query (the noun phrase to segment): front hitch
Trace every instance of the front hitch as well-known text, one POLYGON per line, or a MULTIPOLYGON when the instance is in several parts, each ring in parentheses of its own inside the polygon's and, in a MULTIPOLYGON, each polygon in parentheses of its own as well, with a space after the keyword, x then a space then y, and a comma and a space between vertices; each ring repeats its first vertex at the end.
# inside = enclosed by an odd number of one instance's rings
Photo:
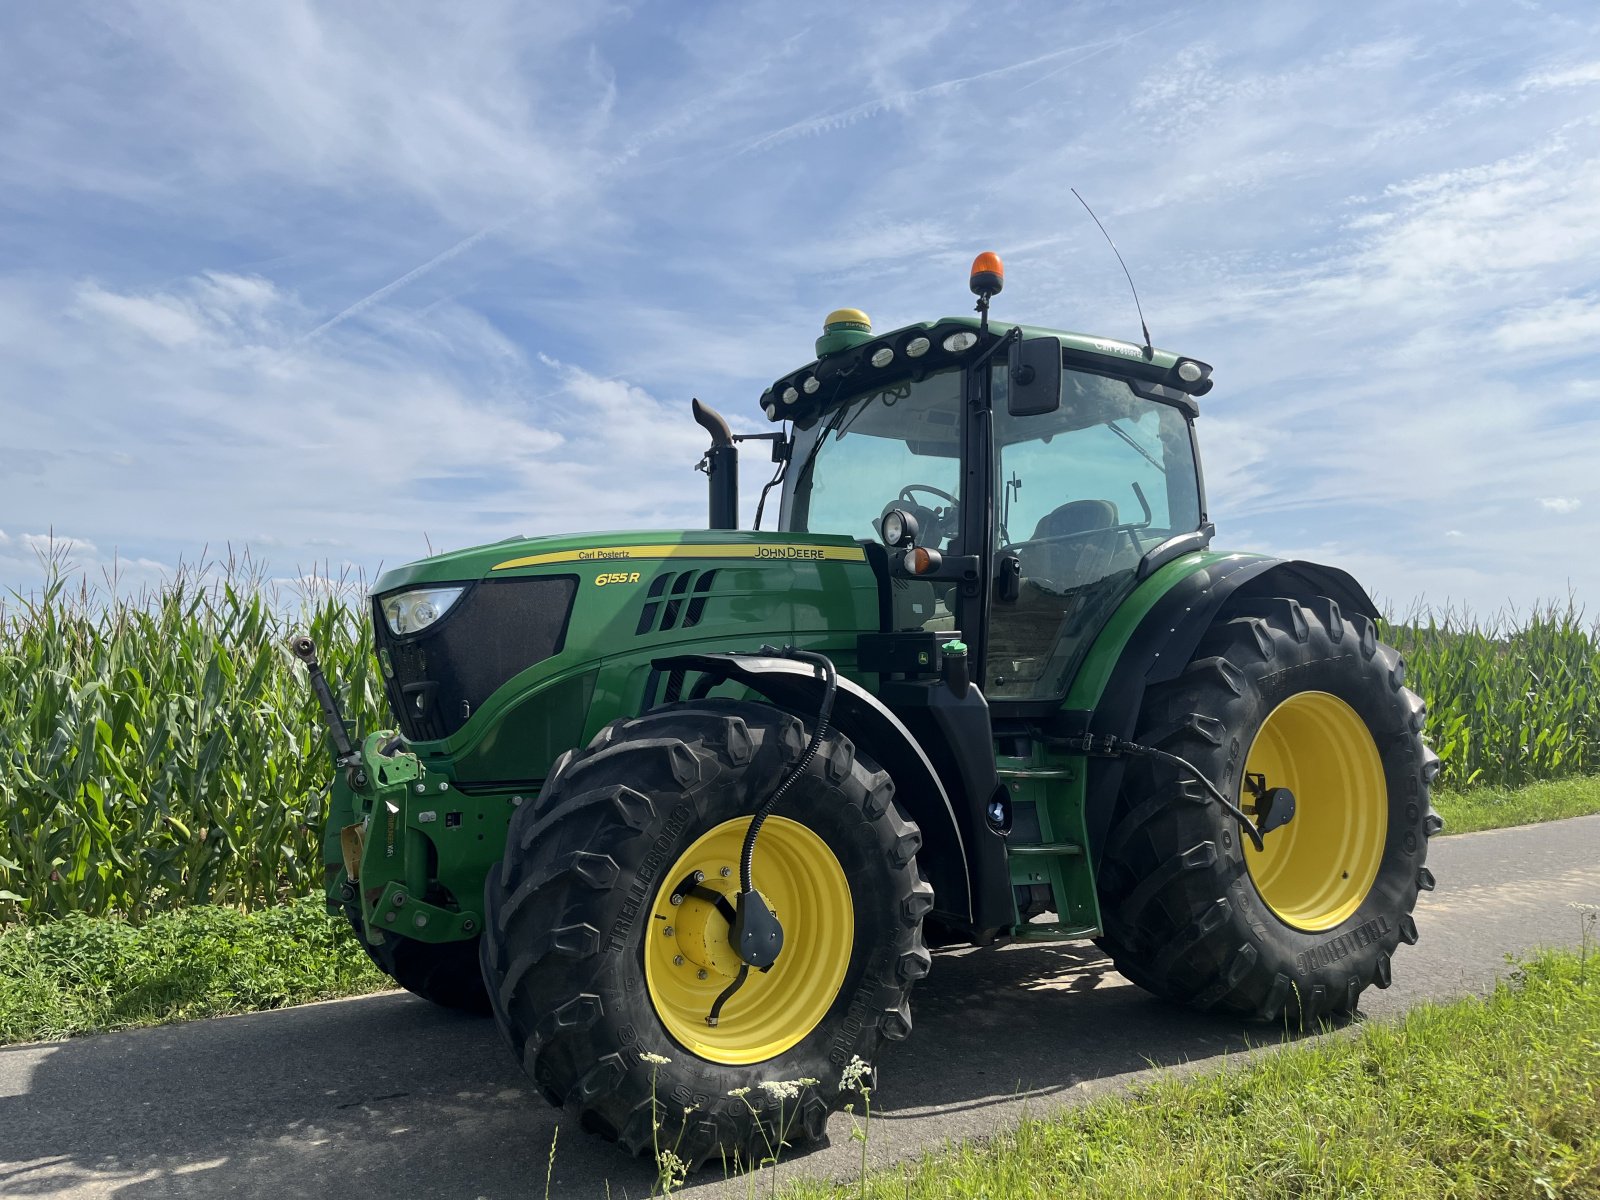
POLYGON ((371 732, 358 747, 352 743, 336 699, 310 638, 301 634, 290 641, 290 650, 304 664, 325 725, 337 775, 330 786, 324 843, 325 889, 330 908, 359 906, 367 939, 377 944, 387 932, 429 942, 458 940, 476 935, 481 925, 479 912, 431 903, 432 871, 442 852, 438 841, 461 828, 462 817, 487 818, 484 802, 454 794, 447 779, 430 775, 416 756, 402 749, 403 741, 392 732, 371 732))

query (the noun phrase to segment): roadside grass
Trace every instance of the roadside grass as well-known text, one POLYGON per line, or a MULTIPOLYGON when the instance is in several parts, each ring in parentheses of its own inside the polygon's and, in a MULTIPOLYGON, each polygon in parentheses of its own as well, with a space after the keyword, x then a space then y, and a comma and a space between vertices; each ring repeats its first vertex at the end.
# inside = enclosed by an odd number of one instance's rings
POLYGON ((1353 1034, 1292 1046, 1242 1065, 1185 1077, 1169 1075, 1122 1095, 1046 1118, 1030 1118, 986 1143, 948 1147, 907 1166, 879 1171, 845 1182, 790 1180, 782 1194, 793 1200, 838 1200, 845 1197, 1033 1198, 1090 1195, 1102 1200, 1164 1196, 1276 1198, 1356 1195, 1401 1200, 1441 1197, 1600 1197, 1600 965, 1591 944, 1588 955, 1549 952, 1524 963, 1488 997, 1415 1009, 1400 1021, 1363 1024, 1353 1034))
POLYGON ((160 914, 137 926, 116 918, 89 918, 78 914, 32 926, 0 927, 0 1044, 55 1039, 128 1027, 262 1010, 382 990, 394 984, 374 968, 349 930, 328 915, 320 898, 308 898, 249 913, 225 907, 201 906, 160 914))
POLYGON ((1529 784, 1521 787, 1480 786, 1461 791, 1438 791, 1433 796, 1434 807, 1445 817, 1445 834, 1470 832, 1551 821, 1600 812, 1600 775, 1589 775, 1529 784))

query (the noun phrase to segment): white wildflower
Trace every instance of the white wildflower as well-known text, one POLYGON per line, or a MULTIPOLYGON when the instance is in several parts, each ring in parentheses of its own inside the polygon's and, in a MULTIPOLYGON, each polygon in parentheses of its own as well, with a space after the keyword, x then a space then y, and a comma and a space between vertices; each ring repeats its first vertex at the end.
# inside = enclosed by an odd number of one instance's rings
POLYGON ((858 1056, 853 1056, 842 1072, 840 1087, 844 1090, 867 1091, 872 1083, 873 1070, 870 1064, 858 1056))
POLYGON ((759 1086, 772 1097, 781 1101, 797 1099, 804 1087, 817 1085, 818 1081, 812 1078, 803 1078, 791 1081, 762 1081, 759 1086))
POLYGON ((645 1062, 657 1065, 662 1065, 669 1064, 672 1060, 665 1056, 651 1052, 642 1052, 640 1055, 641 1060, 645 1062))
POLYGON ((688 1173, 688 1165, 671 1150, 662 1150, 657 1154, 658 1180, 668 1192, 684 1182, 688 1173))

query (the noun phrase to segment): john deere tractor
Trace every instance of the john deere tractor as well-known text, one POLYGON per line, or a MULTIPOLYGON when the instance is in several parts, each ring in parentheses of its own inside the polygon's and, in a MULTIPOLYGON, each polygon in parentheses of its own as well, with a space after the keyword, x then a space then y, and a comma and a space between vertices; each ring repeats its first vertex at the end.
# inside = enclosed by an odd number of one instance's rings
POLYGON ((1423 710, 1359 583, 1335 567, 1213 549, 1194 428, 1212 367, 1147 345, 989 320, 1002 269, 989 253, 973 265, 977 312, 879 333, 854 309, 831 314, 812 361, 773 382, 759 402, 773 432, 741 436, 697 400, 693 411, 708 433, 709 529, 526 537, 436 556, 383 573, 371 596, 376 652, 397 728, 350 743, 309 641, 296 645, 322 698, 337 765, 325 842, 328 892, 379 966, 404 987, 447 1007, 490 1011, 542 1095, 634 1153, 669 1144, 688 1163, 822 1137, 847 1069, 858 1074, 912 1029, 911 990, 933 967, 929 946, 1095 938, 1127 979, 1172 1001, 1296 1027, 1352 1011, 1368 986, 1388 987, 1397 944, 1416 941, 1413 905, 1434 884, 1424 857, 1441 823, 1428 801, 1438 759, 1423 745, 1423 710), (738 528, 737 443, 760 439, 772 453, 776 530, 738 528), (802 1080, 797 1096, 758 1084, 802 1080))

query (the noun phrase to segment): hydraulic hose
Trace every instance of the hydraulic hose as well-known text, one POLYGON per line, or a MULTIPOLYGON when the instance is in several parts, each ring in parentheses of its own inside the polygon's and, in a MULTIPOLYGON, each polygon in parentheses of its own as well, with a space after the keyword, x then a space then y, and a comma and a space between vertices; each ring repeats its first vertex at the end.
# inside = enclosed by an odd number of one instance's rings
POLYGON ((1264 851, 1264 842, 1260 831, 1248 815, 1224 795, 1205 774, 1187 760, 1163 750, 1138 744, 1110 735, 1097 739, 1090 733, 1078 738, 1063 739, 1069 748, 1079 750, 1087 754, 1101 757, 1136 756, 1152 758, 1176 767, 1183 773, 1202 785, 1215 803, 1236 820, 1258 852, 1264 851))
POLYGON ((751 966, 766 972, 782 949, 782 928, 753 885, 753 856, 757 839, 763 823, 813 760, 828 732, 837 689, 837 671, 831 660, 823 655, 787 647, 782 651, 763 645, 762 653, 789 657, 810 663, 824 673, 826 684, 812 735, 804 750, 768 798, 755 811, 741 847, 739 871, 740 890, 736 898, 736 913, 730 930, 731 940, 741 960, 736 977, 715 999, 705 1020, 708 1026, 717 1027, 724 1004, 746 983, 751 966))
POLYGON ((747 831, 742 847, 740 861, 740 885, 743 892, 753 891, 752 868, 754 847, 762 824, 808 766, 816 754, 828 732, 837 689, 837 671, 831 660, 824 655, 787 647, 782 652, 772 651, 772 647, 762 647, 763 652, 780 653, 784 656, 811 663, 825 672, 826 684, 813 733, 803 753, 772 794, 757 810, 747 831))

